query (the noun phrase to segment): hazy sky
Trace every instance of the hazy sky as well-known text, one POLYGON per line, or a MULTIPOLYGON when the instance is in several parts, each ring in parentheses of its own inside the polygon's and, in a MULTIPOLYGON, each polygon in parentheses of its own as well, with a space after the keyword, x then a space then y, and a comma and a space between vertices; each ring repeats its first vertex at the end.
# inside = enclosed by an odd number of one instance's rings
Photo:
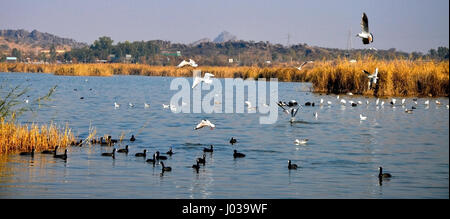
POLYGON ((366 12, 369 18, 370 31, 374 34, 374 42, 372 46, 381 49, 395 48, 405 52, 420 51, 425 52, 432 48, 443 46, 449 47, 449 0, 314 0, 305 1, 295 0, 159 0, 81 0, 73 1, 51 0, 0 0, 0 29, 25 29, 30 31, 34 29, 83 42, 91 43, 100 36, 110 36, 115 42, 160 39, 174 42, 189 43, 205 37, 212 39, 225 30, 235 35, 240 39, 286 44, 289 32, 291 44, 304 43, 315 46, 346 49, 350 28, 352 32, 352 43, 354 48, 365 48, 360 39, 354 36, 360 31, 360 23, 362 12, 366 12))

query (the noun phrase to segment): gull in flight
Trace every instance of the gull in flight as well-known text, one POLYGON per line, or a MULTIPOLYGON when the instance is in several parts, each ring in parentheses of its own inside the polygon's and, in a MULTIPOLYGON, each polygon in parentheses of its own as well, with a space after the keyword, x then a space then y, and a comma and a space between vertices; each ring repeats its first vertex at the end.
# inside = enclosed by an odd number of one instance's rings
POLYGON ((383 100, 381 103, 381 105, 382 107, 385 103, 383 100))
POLYGON ((346 100, 345 99, 341 99, 340 103, 341 101, 341 104, 345 105, 346 104, 346 100))
POLYGON ((197 130, 207 126, 211 128, 212 131, 215 127, 215 124, 212 123, 208 120, 203 120, 193 129, 196 130, 197 130))
POLYGON ((429 100, 427 100, 423 103, 426 105, 429 105, 429 100))
POLYGON ((114 104, 115 108, 119 108, 120 106, 120 104, 117 104, 115 101, 114 104))
POLYGON ((129 105, 130 107, 134 107, 134 103, 133 105, 130 101, 129 105))
POLYGON ((374 73, 372 74, 371 75, 368 71, 364 70, 362 71, 369 76, 366 76, 369 78, 368 87, 368 89, 370 89, 372 84, 376 84, 377 82, 378 76, 377 78, 378 72, 378 68, 376 68, 374 73))
POLYGON ((316 120, 318 119, 318 114, 319 113, 315 112, 313 114, 316 120))
POLYGON ((404 105, 406 100, 407 99, 402 99, 401 104, 402 105, 404 105))
POLYGON ((199 84, 202 82, 209 84, 213 83, 212 82, 211 76, 212 77, 214 77, 214 75, 210 73, 205 73, 204 77, 203 78, 201 77, 195 77, 193 83, 192 88, 194 88, 199 84))
POLYGON ((163 108, 165 109, 170 107, 170 105, 162 104, 163 108))
POLYGON ((295 121, 295 117, 298 112, 299 108, 300 107, 296 108, 292 108, 291 111, 291 116, 290 123, 293 123, 295 121))
POLYGON ((379 103, 379 98, 377 98, 376 103, 377 106, 379 103))
POLYGON ((303 62, 299 67, 297 67, 298 70, 302 70, 302 67, 307 64, 309 63, 313 63, 313 61, 307 61, 303 62))
POLYGON ((151 106, 149 104, 145 103, 144 104, 144 108, 149 108, 151 106))
POLYGON ((437 100, 434 102, 438 105, 441 105, 441 102, 437 100))
POLYGON ((360 120, 366 120, 367 118, 367 116, 362 116, 364 115, 360 114, 360 120))
POLYGON ((364 44, 368 44, 373 42, 373 35, 369 30, 369 24, 367 15, 364 13, 363 12, 361 24, 362 32, 356 35, 358 37, 362 38, 363 45, 364 44))
POLYGON ((329 105, 332 105, 332 102, 331 101, 327 101, 328 106, 329 105))
POLYGON ((297 139, 293 142, 297 145, 302 145, 306 144, 309 140, 306 138, 304 139, 297 139))
POLYGON ((189 58, 189 62, 188 62, 184 60, 176 67, 179 68, 189 65, 193 67, 198 67, 198 63, 197 65, 194 60, 190 59, 189 58))

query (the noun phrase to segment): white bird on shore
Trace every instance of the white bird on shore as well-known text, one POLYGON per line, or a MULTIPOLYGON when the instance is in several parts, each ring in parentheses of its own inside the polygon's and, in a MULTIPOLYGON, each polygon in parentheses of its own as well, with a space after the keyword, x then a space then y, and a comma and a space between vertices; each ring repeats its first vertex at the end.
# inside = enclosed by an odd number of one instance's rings
POLYGON ((345 99, 341 99, 340 103, 344 105, 346 104, 346 100, 345 99))
POLYGON ((378 97, 375 104, 378 105, 379 103, 379 99, 378 97))
POLYGON ((306 139, 297 139, 293 142, 297 145, 302 145, 306 144, 309 140, 305 138, 306 139))
POLYGON ((369 100, 366 100, 366 105, 369 105, 370 104, 369 100))
POLYGON ((381 105, 382 107, 385 103, 383 100, 381 103, 381 105))
POLYGON ((115 108, 119 108, 120 106, 120 104, 118 104, 115 102, 114 101, 114 106, 115 108))
POLYGON ((367 116, 362 116, 364 115, 360 114, 360 120, 366 120, 367 118, 367 116))
POLYGON ((407 99, 402 99, 401 104, 402 105, 404 105, 406 100, 407 99))
POLYGON ((435 102, 437 105, 441 105, 441 101, 440 103, 437 99, 435 102))
POLYGON ((201 77, 195 77, 193 83, 192 88, 194 88, 199 84, 202 82, 209 84, 213 83, 212 82, 211 76, 212 77, 214 77, 214 75, 210 73, 205 73, 204 77, 203 78, 201 77))
POLYGON ((321 98, 320 103, 321 106, 324 102, 323 98, 321 98))
POLYGON ((290 123, 293 123, 295 121, 295 117, 298 112, 299 108, 300 107, 296 108, 292 108, 291 111, 291 116, 290 123))
POLYGON ((199 124, 198 123, 194 129, 195 130, 202 129, 200 128, 206 127, 210 127, 212 131, 215 127, 215 124, 212 123, 208 120, 202 120, 199 124))
POLYGON ((364 13, 363 12, 361 24, 362 32, 356 35, 358 37, 362 38, 363 45, 364 44, 368 44, 373 42, 373 35, 369 30, 369 24, 367 15, 364 13))
POLYGON ((340 99, 340 97, 341 96, 337 95, 337 99, 340 99))
POLYGON ((427 100, 423 103, 426 105, 429 105, 429 100, 427 100))
POLYGON ((391 105, 395 105, 396 103, 396 99, 392 98, 390 103, 391 105))
POLYGON ((353 96, 353 93, 349 92, 348 91, 347 95, 352 96, 353 96))
POLYGON ((194 67, 198 67, 198 63, 197 65, 194 60, 190 59, 189 58, 189 62, 188 62, 184 60, 176 67, 179 68, 180 68, 188 65, 194 67))

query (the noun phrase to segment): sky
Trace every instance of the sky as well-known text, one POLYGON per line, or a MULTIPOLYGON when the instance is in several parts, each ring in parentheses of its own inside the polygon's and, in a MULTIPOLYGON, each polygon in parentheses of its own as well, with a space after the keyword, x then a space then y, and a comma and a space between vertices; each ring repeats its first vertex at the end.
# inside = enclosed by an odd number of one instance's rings
POLYGON ((80 42, 90 43, 102 36, 110 36, 115 42, 149 40, 166 40, 176 43, 191 43, 205 37, 213 39, 222 31, 228 31, 242 40, 265 41, 287 45, 289 36, 289 44, 305 43, 312 46, 346 49, 350 31, 353 48, 367 48, 356 35, 361 31, 360 25, 362 13, 366 13, 369 19, 369 27, 374 36, 374 42, 369 46, 381 49, 395 48, 400 51, 409 52, 417 51, 426 53, 429 49, 441 46, 449 47, 449 0, 330 0, 194 0, 81 0, 73 1, 51 0, 0 0, 0 29, 24 29, 29 31, 36 30, 74 39, 80 42))

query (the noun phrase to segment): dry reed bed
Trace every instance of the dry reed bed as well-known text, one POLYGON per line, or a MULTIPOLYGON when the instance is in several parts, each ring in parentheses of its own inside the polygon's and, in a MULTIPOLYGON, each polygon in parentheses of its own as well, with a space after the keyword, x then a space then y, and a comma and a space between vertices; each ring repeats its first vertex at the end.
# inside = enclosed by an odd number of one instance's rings
MULTIPOLYGON (((345 59, 340 59, 332 61, 318 61, 307 65, 300 71, 293 67, 228 67, 200 66, 201 72, 209 72, 220 78, 277 78, 281 81, 311 82, 315 92, 334 93, 342 93, 351 92, 356 94, 380 96, 449 96, 449 62, 394 60, 390 61, 378 60, 369 57, 352 63, 345 59), (376 88, 368 90, 367 85, 368 79, 362 69, 372 72, 379 67, 379 80, 376 88)), ((152 66, 140 64, 77 64, 43 65, 0 63, 0 72, 38 72, 53 73, 57 75, 92 76, 133 75, 156 76, 185 77, 192 77, 192 68, 177 68, 173 66, 152 66)))
POLYGON ((28 124, 23 125, 12 122, 8 122, 1 118, 0 123, 0 154, 12 153, 26 151, 31 151, 34 147, 36 152, 54 149, 56 145, 62 148, 67 146, 75 140, 71 130, 67 126, 63 129, 58 128, 53 124, 40 126, 35 124, 27 125, 28 124))

